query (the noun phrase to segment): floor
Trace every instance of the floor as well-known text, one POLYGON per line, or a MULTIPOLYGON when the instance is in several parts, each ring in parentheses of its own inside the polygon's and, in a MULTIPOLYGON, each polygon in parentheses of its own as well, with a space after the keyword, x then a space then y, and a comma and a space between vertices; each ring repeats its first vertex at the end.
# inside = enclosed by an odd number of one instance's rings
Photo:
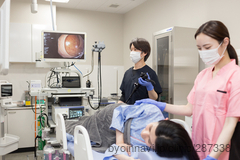
MULTIPOLYGON (((22 152, 20 153, 13 153, 5 155, 5 160, 35 160, 34 157, 34 152, 22 152)), ((43 160, 43 157, 42 159, 39 155, 37 158, 37 160, 43 160)))

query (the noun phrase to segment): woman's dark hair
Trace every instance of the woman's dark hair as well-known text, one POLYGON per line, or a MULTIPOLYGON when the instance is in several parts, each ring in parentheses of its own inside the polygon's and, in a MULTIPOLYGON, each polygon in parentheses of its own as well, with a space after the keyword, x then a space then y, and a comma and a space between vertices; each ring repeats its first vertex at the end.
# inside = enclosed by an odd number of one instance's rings
POLYGON ((155 133, 157 137, 155 143, 154 151, 161 157, 174 158, 178 158, 185 157, 189 160, 199 160, 199 158, 194 148, 191 140, 187 132, 181 125, 171 121, 167 120, 161 120, 163 121, 159 121, 159 124, 156 129, 155 133))
POLYGON ((150 54, 151 48, 149 42, 143 38, 136 38, 132 40, 129 47, 130 47, 131 50, 131 45, 132 45, 137 49, 145 53, 146 53, 146 57, 145 55, 144 60, 145 62, 148 58, 150 54))
POLYGON ((238 57, 236 52, 232 45, 230 43, 230 38, 229 33, 227 28, 222 22, 218 21, 209 21, 200 26, 198 30, 196 31, 195 35, 195 39, 201 33, 202 33, 212 38, 217 40, 219 43, 223 42, 224 38, 227 37, 229 38, 229 43, 227 47, 227 49, 230 59, 235 59, 236 61, 237 66, 238 64, 238 57))

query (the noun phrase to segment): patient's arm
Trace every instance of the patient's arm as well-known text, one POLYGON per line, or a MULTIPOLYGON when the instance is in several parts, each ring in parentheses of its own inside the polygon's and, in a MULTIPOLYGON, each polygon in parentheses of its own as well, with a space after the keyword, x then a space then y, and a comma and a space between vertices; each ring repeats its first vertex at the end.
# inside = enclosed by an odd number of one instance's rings
POLYGON ((125 148, 125 151, 129 154, 127 155, 131 155, 130 150, 130 148, 131 146, 124 143, 123 133, 116 129, 116 145, 118 145, 120 147, 125 148))
POLYGON ((116 144, 119 144, 124 143, 123 133, 116 129, 116 144))
POLYGON ((113 156, 119 160, 141 160, 139 159, 135 159, 132 157, 131 157, 124 155, 115 155, 113 156))

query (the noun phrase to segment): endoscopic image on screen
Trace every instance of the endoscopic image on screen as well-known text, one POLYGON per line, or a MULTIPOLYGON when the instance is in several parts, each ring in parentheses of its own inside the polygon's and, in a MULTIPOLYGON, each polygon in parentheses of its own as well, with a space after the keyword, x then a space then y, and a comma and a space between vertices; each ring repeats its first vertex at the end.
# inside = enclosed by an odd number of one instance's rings
POLYGON ((49 32, 45 32, 44 35, 44 58, 57 58, 76 59, 83 59, 85 58, 84 51, 84 45, 85 35, 83 34, 75 34, 59 33, 49 32))

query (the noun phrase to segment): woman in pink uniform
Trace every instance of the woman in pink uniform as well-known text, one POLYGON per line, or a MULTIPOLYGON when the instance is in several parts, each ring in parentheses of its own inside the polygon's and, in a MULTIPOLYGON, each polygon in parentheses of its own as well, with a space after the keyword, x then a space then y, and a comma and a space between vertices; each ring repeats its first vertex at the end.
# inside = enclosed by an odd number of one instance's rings
POLYGON ((172 105, 147 99, 137 101, 136 104, 143 103, 151 103, 157 105, 160 109, 173 114, 189 116, 193 116, 192 129, 192 140, 196 150, 201 160, 229 160, 227 159, 235 160, 239 159, 240 129, 239 121, 240 113, 240 68, 238 65, 238 58, 235 50, 231 45, 228 31, 225 25, 219 21, 209 21, 202 25, 196 32, 195 37, 201 59, 207 64, 213 66, 203 70, 198 74, 193 87, 187 98, 189 103, 186 105, 172 105))

